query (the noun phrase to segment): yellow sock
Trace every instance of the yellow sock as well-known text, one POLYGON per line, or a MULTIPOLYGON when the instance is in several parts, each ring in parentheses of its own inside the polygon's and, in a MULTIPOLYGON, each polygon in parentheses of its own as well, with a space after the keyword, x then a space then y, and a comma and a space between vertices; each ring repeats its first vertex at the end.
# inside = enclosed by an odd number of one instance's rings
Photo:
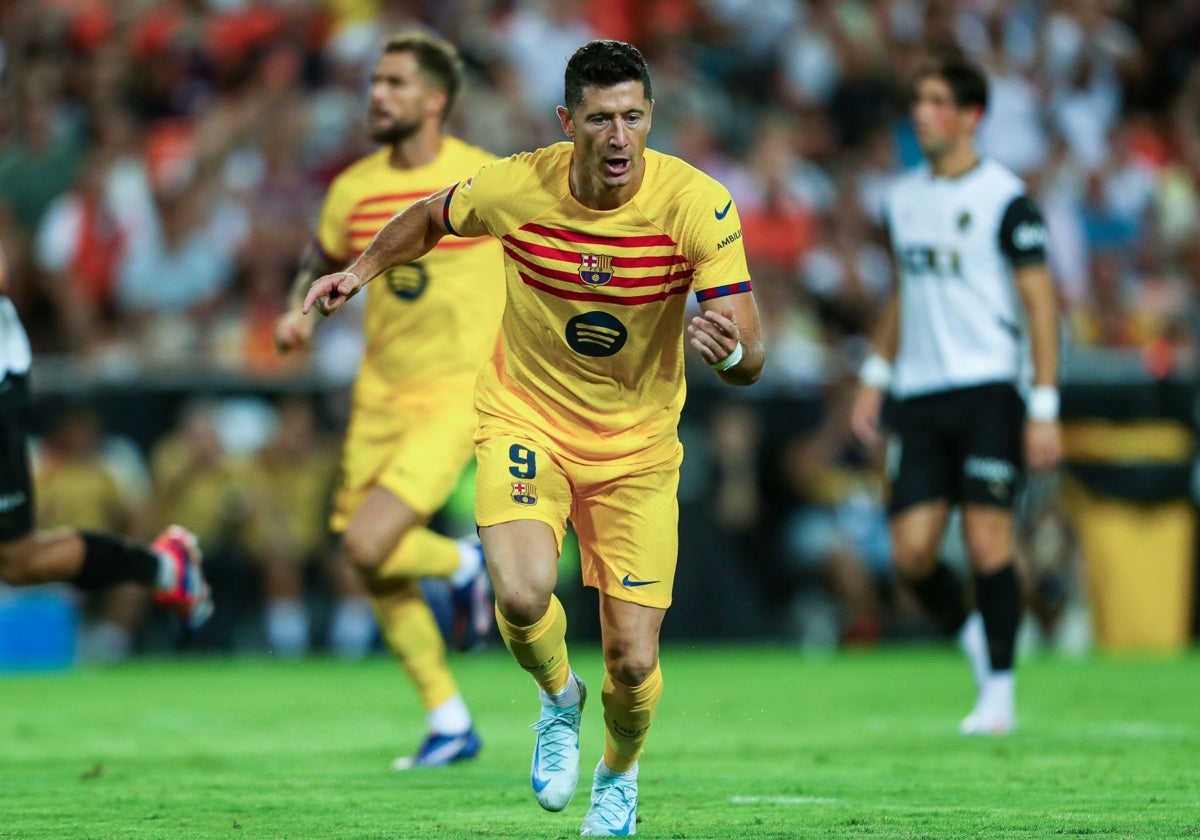
POLYGON ((552 595, 550 605, 545 615, 531 626, 523 627, 510 624, 496 608, 497 627, 508 648, 520 665, 532 675, 539 686, 549 694, 556 694, 564 688, 570 673, 565 637, 567 622, 565 612, 557 597, 552 595))
POLYGON ((445 646, 441 633, 416 581, 409 581, 407 586, 394 585, 387 594, 372 596, 371 602, 378 618, 383 635, 388 645, 415 685, 426 711, 431 710, 458 694, 458 689, 447 664, 445 646))
POLYGON ((602 690, 602 701, 605 715, 606 743, 604 754, 604 764, 614 772, 625 772, 632 768, 640 755, 663 690, 663 680, 660 666, 656 665, 655 669, 642 684, 632 687, 619 683, 606 674, 602 690))
POLYGON ((393 580, 399 578, 417 579, 425 577, 448 578, 458 569, 461 561, 456 541, 425 528, 410 529, 380 566, 373 577, 379 580, 393 580))

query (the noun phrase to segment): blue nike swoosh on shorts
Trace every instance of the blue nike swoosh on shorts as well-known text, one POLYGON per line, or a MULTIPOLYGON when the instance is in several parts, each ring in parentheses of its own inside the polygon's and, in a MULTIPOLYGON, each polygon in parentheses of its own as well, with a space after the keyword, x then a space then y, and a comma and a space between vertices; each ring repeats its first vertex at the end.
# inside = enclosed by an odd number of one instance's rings
POLYGON ((621 582, 624 587, 635 587, 649 585, 661 582, 659 580, 637 581, 631 580, 629 574, 626 574, 621 582))

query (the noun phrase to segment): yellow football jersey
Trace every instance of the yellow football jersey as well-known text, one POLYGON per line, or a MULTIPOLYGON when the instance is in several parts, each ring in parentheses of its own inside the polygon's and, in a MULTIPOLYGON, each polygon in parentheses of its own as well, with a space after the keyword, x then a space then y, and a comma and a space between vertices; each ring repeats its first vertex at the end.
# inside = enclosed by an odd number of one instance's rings
MULTIPOLYGON (((356 398, 383 400, 409 393, 429 394, 465 387, 469 393, 480 367, 492 349, 504 304, 504 291, 499 281, 502 268, 500 247, 491 237, 466 239, 446 238, 420 260, 391 268, 369 285, 364 327, 367 346, 356 383, 356 398)), ((495 156, 447 135, 435 160, 426 166, 400 171, 389 166, 389 150, 385 148, 352 164, 333 181, 323 204, 317 237, 320 249, 331 261, 347 263, 361 253, 387 221, 420 198, 462 179, 495 156)))
POLYGON ((496 351, 481 372, 475 400, 485 428, 490 415, 509 427, 543 433, 582 463, 627 460, 633 463, 667 458, 677 445, 677 426, 684 399, 684 327, 686 296, 690 290, 702 300, 751 290, 739 218, 727 189, 680 159, 647 150, 645 178, 635 197, 617 209, 602 211, 586 208, 571 195, 568 184, 572 145, 564 143, 494 162, 453 188, 443 209, 446 227, 451 232, 477 221, 503 242, 508 299, 496 351))

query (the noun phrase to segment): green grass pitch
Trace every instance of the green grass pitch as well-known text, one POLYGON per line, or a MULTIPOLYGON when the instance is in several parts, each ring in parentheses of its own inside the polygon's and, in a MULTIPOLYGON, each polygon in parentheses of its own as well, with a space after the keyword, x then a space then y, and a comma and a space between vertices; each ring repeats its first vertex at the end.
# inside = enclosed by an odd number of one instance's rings
MULTIPOLYGON (((649 838, 900 838, 1200 837, 1200 658, 1144 659, 1030 657, 1023 665, 1018 684, 1020 730, 1008 739, 963 739, 954 730, 973 699, 965 664, 951 650, 891 648, 868 653, 813 657, 782 648, 668 646, 663 652, 666 691, 642 765, 638 835, 649 838)), ((0 675, 0 838, 520 838, 575 838, 587 803, 589 774, 602 749, 599 651, 577 645, 572 661, 593 689, 582 732, 583 778, 575 799, 564 813, 542 813, 528 789, 528 763, 537 701, 532 683, 503 650, 454 657, 453 664, 486 743, 478 761, 438 771, 392 772, 389 760, 410 750, 423 734, 423 715, 407 682, 386 658, 350 664, 318 659, 292 664, 261 660, 153 660, 112 668, 80 668, 63 674, 0 675)))

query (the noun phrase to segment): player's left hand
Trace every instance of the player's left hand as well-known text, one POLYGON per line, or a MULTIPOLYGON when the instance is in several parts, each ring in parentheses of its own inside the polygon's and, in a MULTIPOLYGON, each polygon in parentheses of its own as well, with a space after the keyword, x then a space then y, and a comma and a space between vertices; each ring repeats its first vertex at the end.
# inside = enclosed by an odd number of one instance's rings
POLYGON ((1062 446, 1061 427, 1059 421, 1042 421, 1027 419, 1025 427, 1024 444, 1026 464, 1031 471, 1037 472, 1049 469, 1057 465, 1062 458, 1062 446))
POLYGON ((700 354, 706 363, 711 366, 721 362, 732 353, 740 341, 740 332, 731 306, 721 312, 709 310, 698 316, 693 317, 687 329, 690 336, 690 343, 700 354))

